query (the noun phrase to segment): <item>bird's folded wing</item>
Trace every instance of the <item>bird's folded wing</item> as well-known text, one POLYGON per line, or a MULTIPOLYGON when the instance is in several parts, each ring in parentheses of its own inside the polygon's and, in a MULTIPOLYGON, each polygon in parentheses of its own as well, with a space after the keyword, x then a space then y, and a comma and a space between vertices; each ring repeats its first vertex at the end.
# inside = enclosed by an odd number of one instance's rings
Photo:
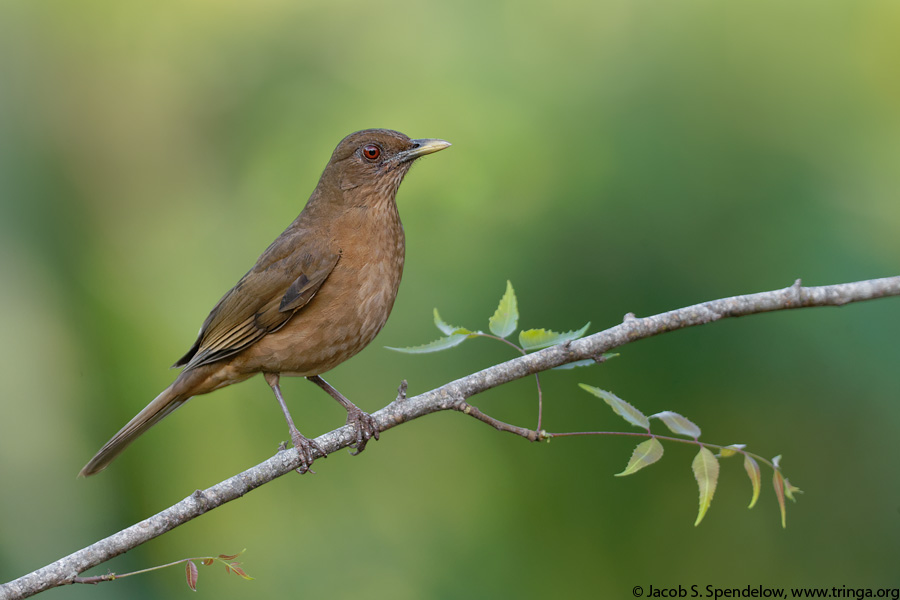
POLYGON ((219 301, 205 321, 194 345, 175 365, 190 368, 214 362, 233 355, 286 324, 297 312, 310 302, 334 268, 340 257, 340 252, 326 251, 322 248, 305 250, 301 231, 291 235, 286 231, 260 258, 255 266, 219 301))

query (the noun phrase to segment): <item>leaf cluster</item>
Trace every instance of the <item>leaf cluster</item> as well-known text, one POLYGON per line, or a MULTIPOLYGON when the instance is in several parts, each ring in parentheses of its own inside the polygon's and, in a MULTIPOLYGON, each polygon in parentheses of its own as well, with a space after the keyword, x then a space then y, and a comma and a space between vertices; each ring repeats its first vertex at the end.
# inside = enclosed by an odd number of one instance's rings
POLYGON ((181 564, 185 564, 185 575, 188 586, 195 592, 199 575, 199 571, 195 561, 199 561, 201 565, 210 566, 218 562, 224 565, 227 573, 232 573, 241 577, 246 580, 254 580, 243 569, 240 562, 235 561, 246 549, 236 554, 187 558, 126 573, 118 574, 111 572, 104 575, 84 577, 76 577, 72 583, 93 584, 116 580, 166 568, 181 564))
POLYGON ((196 587, 199 574, 198 568, 194 560, 199 561, 202 566, 210 566, 218 562, 225 566, 226 573, 238 575, 246 580, 254 580, 240 567, 241 563, 234 560, 244 552, 243 549, 240 553, 229 555, 221 554, 214 557, 203 557, 191 559, 184 559, 185 567, 185 572, 187 583, 191 590, 196 591, 196 587))
POLYGON ((780 468, 780 455, 770 461, 746 450, 746 444, 733 444, 725 446, 700 442, 701 429, 689 419, 673 411, 664 411, 647 417, 640 410, 611 392, 585 384, 579 384, 583 389, 605 401, 615 413, 634 426, 646 430, 647 439, 636 446, 625 469, 615 476, 627 476, 655 463, 662 458, 664 450, 661 440, 699 445, 699 450, 692 462, 692 471, 699 487, 700 507, 694 526, 699 525, 711 504, 717 485, 720 466, 718 460, 739 454, 744 456, 744 467, 752 485, 752 496, 748 508, 754 508, 761 491, 761 474, 758 459, 773 468, 773 485, 781 513, 782 527, 786 526, 785 496, 795 502, 794 494, 802 492, 784 477, 780 468), (650 431, 651 419, 657 419, 663 422, 671 432, 686 439, 655 435, 650 431), (719 454, 714 454, 709 448, 716 448, 719 454))
MULTIPOLYGON (((719 459, 741 454, 744 458, 744 467, 752 485, 752 495, 749 508, 755 506, 761 489, 760 461, 773 469, 773 485, 781 513, 782 527, 786 526, 785 497, 795 502, 794 494, 802 492, 784 477, 779 466, 780 456, 768 460, 748 451, 744 444, 719 445, 700 442, 701 429, 689 419, 673 411, 663 411, 647 417, 638 409, 610 392, 585 384, 579 384, 582 388, 605 401, 616 413, 633 426, 646 430, 646 433, 604 432, 548 433, 541 431, 542 397, 539 378, 536 374, 538 389, 538 439, 579 435, 638 435, 648 438, 636 446, 625 469, 615 476, 631 475, 660 460, 664 452, 661 440, 698 445, 699 450, 692 462, 692 471, 699 487, 700 505, 695 526, 700 524, 711 504, 717 485, 719 473, 719 459), (652 433, 650 419, 659 419, 674 435, 683 437, 662 436, 652 433)), ((531 329, 519 331, 518 344, 507 339, 517 330, 519 317, 518 302, 511 282, 507 281, 506 289, 495 311, 488 321, 489 333, 449 324, 442 319, 436 307, 433 312, 435 325, 444 335, 436 340, 417 346, 388 348, 396 351, 413 354, 431 353, 455 347, 472 338, 481 337, 491 338, 507 344, 523 354, 581 338, 590 326, 590 321, 580 329, 560 333, 546 329, 531 329)), ((606 353, 598 359, 575 361, 555 368, 562 369, 592 365, 618 355, 606 353)))
MULTIPOLYGON (((581 338, 590 326, 590 321, 580 329, 560 333, 546 329, 530 329, 519 331, 518 345, 506 339, 518 329, 519 316, 517 299, 511 282, 507 280, 507 287, 495 311, 488 321, 489 334, 482 331, 447 324, 441 317, 436 307, 433 312, 435 325, 445 336, 421 345, 408 347, 388 347, 389 349, 410 354, 424 354, 448 349, 459 345, 468 339, 479 337, 498 339, 517 349, 522 354, 581 338)), ((562 367, 569 368, 594 364, 593 360, 572 362, 562 367)))

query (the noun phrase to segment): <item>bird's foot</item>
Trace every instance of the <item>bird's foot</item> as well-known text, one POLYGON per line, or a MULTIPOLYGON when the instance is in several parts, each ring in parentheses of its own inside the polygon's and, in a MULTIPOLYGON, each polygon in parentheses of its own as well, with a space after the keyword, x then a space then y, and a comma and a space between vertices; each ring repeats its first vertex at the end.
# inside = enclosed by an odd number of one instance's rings
POLYGON ((307 376, 308 380, 319 386, 343 406, 348 414, 346 424, 355 428, 356 434, 356 441, 350 446, 356 450, 351 455, 357 455, 363 451, 370 438, 379 439, 379 431, 373 417, 360 409, 318 375, 307 376))
POLYGON ((302 464, 295 470, 301 474, 310 473, 315 474, 311 467, 315 458, 314 451, 326 458, 327 456, 326 452, 316 442, 305 437, 296 429, 291 430, 291 438, 294 446, 297 450, 302 464))
POLYGON ((354 427, 356 431, 356 442, 350 446, 356 450, 351 455, 357 455, 363 451, 368 441, 373 438, 379 440, 379 431, 374 418, 369 414, 363 411, 356 406, 352 406, 348 411, 346 424, 354 427))

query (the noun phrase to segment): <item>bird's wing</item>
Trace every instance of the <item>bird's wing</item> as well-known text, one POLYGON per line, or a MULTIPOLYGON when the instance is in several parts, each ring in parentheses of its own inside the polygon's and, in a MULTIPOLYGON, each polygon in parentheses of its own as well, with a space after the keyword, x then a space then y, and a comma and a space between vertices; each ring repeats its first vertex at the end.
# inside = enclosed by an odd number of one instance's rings
POLYGON ((332 271, 340 258, 341 253, 303 243, 311 238, 301 230, 290 230, 281 235, 260 257, 256 264, 215 306, 204 323, 193 347, 173 366, 185 366, 191 368, 214 362, 238 353, 271 332, 278 330, 299 310, 309 303, 332 271))

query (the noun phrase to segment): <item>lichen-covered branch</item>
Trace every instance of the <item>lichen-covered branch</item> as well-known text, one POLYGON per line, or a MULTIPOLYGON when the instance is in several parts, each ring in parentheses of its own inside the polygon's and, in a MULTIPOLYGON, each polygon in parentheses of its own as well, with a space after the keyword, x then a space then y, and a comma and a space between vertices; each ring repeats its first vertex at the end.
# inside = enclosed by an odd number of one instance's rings
MULTIPOLYGON (((541 439, 542 433, 502 423, 493 419, 466 402, 468 398, 502 384, 570 362, 592 358, 600 361, 603 353, 637 340, 679 329, 705 324, 721 319, 773 311, 816 306, 839 306, 853 302, 900 295, 900 276, 819 287, 803 287, 799 281, 785 289, 719 299, 643 318, 628 314, 621 324, 598 333, 501 363, 414 397, 406 398, 404 386, 396 399, 373 415, 379 430, 384 431, 421 416, 448 409, 463 412, 495 427, 534 440, 541 439)), ((238 498, 258 487, 299 467, 300 459, 296 450, 288 449, 249 469, 203 491, 198 490, 178 503, 142 521, 44 567, 0 587, 0 600, 25 598, 54 587, 74 583, 80 573, 101 564, 225 503, 238 498)), ((316 443, 328 454, 349 446, 357 441, 352 427, 344 426, 316 438, 316 443)))

